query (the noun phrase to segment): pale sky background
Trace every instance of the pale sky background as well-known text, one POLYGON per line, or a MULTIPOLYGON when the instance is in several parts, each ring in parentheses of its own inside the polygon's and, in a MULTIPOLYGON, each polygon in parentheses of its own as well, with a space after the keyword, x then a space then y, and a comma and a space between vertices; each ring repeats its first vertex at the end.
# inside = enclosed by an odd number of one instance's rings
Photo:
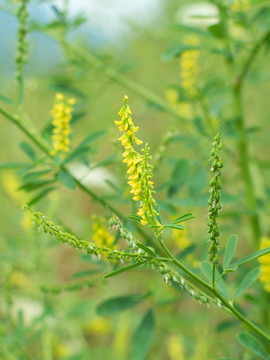
MULTIPOLYGON (((126 44, 130 36, 136 36, 136 26, 140 26, 158 23, 163 15, 165 0, 69 0, 69 11, 71 15, 82 13, 88 19, 87 23, 83 24, 79 31, 87 34, 87 38, 92 47, 98 48, 108 43, 117 46, 122 46, 126 44)), ((17 20, 13 17, 4 12, 0 11, 0 64, 2 69, 13 70, 14 66, 14 52, 15 48, 17 20)), ((32 44, 31 49, 30 67, 42 69, 44 66, 47 67, 53 66, 57 60, 59 52, 55 44, 43 35, 38 33, 33 33, 28 37, 32 44), (47 54, 50 56, 43 56, 47 54)), ((216 14, 216 10, 211 4, 204 1, 199 1, 196 3, 188 4, 182 7, 175 15, 174 22, 189 23, 191 18, 191 25, 196 26, 198 23, 198 19, 194 21, 194 15, 210 15, 211 19, 205 19, 206 25, 213 21, 216 14)), ((32 1, 29 7, 31 19, 36 20, 41 23, 46 23, 55 16, 51 6, 55 5, 61 9, 63 8, 64 0, 32 1)), ((9 3, 5 0, 0 0, 0 9, 4 7, 9 3)), ((202 23, 202 18, 199 22, 202 23)))

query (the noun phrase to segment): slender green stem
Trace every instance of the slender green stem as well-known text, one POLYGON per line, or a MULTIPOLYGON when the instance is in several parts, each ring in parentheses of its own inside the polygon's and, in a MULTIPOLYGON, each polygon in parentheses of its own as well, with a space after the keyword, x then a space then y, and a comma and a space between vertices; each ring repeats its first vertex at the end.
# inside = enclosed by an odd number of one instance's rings
POLYGON ((246 198, 246 203, 250 214, 249 216, 252 229, 253 238, 256 248, 258 248, 261 236, 261 233, 259 219, 259 215, 257 209, 257 203, 256 199, 255 190, 250 169, 250 156, 248 146, 248 141, 246 135, 246 131, 244 121, 242 106, 241 92, 241 88, 237 87, 234 90, 234 94, 235 106, 237 115, 239 136, 238 141, 238 149, 240 157, 240 164, 242 171, 242 176, 244 181, 246 198))
MULTIPOLYGON (((244 82, 257 55, 262 46, 267 40, 269 38, 270 32, 269 30, 254 46, 245 62, 239 75, 232 82, 232 91, 233 99, 237 121, 239 135, 238 138, 238 149, 240 161, 240 165, 245 188, 246 204, 250 214, 249 215, 252 231, 252 235, 255 246, 258 248, 259 242, 261 237, 261 233, 258 210, 254 186, 250 169, 250 156, 245 126, 244 113, 242 106, 242 90, 244 82)), ((214 1, 219 8, 224 37, 225 48, 228 54, 226 59, 229 70, 229 74, 234 74, 234 56, 231 47, 228 26, 228 16, 226 8, 215 0, 214 1)))
POLYGON ((263 45, 269 40, 270 36, 270 30, 264 34, 254 46, 247 59, 243 66, 242 70, 237 78, 235 82, 235 87, 241 88, 250 70, 252 65, 258 54, 263 45))
MULTIPOLYGON (((52 158, 49 147, 47 145, 39 135, 39 134, 34 131, 27 128, 17 117, 12 115, 2 108, 0 106, 0 113, 3 115, 13 123, 39 148, 45 153, 47 157, 52 158)), ((104 207, 112 213, 113 213, 117 216, 123 221, 126 217, 114 207, 101 197, 92 190, 84 185, 83 183, 71 174, 67 167, 62 165, 59 167, 69 174, 73 179, 73 180, 80 189, 86 193, 91 196, 92 199, 100 203, 104 207)), ((136 224, 137 231, 141 234, 147 242, 162 254, 163 252, 161 248, 156 246, 157 245, 149 235, 143 230, 139 224, 136 224)))
POLYGON ((186 119, 181 116, 178 111, 165 100, 161 97, 132 80, 121 74, 121 73, 105 63, 95 55, 81 46, 72 44, 72 45, 62 41, 58 34, 54 33, 50 38, 63 46, 65 51, 73 56, 79 58, 90 65, 94 67, 101 72, 110 79, 119 84, 123 86, 127 89, 137 94, 141 97, 150 102, 154 104, 159 108, 167 112, 172 115, 179 120, 186 121, 186 119))
POLYGON ((160 234, 159 234, 158 238, 161 246, 170 258, 172 259, 173 263, 188 275, 195 281, 201 285, 217 297, 220 301, 222 305, 234 315, 237 319, 241 321, 252 330, 270 343, 270 336, 268 335, 249 320, 236 309, 234 307, 231 302, 230 302, 212 286, 192 272, 184 265, 178 260, 174 256, 166 246, 163 241, 160 234))
POLYGON ((212 268, 212 287, 215 288, 216 281, 215 280, 215 275, 216 265, 217 264, 213 263, 212 268))
POLYGON ((252 50, 244 65, 240 74, 236 79, 233 86, 233 90, 235 105, 236 112, 238 121, 238 125, 239 137, 238 146, 243 177, 245 185, 246 199, 246 203, 250 212, 250 217, 254 241, 257 248, 258 248, 261 236, 261 232, 259 219, 259 215, 257 211, 257 204, 254 185, 253 183, 249 165, 250 161, 250 156, 249 152, 243 113, 242 104, 242 89, 245 81, 253 63, 260 50, 264 43, 268 40, 270 35, 270 31, 268 31, 255 45, 252 50))

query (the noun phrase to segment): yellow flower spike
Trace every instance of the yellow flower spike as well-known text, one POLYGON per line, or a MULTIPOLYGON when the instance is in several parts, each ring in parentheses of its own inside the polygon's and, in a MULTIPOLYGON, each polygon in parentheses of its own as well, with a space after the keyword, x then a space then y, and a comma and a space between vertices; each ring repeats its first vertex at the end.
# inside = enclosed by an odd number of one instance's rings
POLYGON ((58 101, 64 100, 64 95, 61 93, 57 93, 56 96, 56 100, 60 100, 58 101))
POLYGON ((76 101, 74 98, 67 99, 63 94, 57 93, 55 97, 55 105, 50 113, 53 118, 52 120, 53 130, 52 140, 53 144, 53 148, 51 151, 51 155, 54 156, 58 154, 62 157, 64 157, 66 153, 70 150, 70 140, 68 136, 71 132, 70 121, 72 118, 71 114, 73 110, 72 104, 73 106, 76 101))
POLYGON ((94 220, 93 227, 93 231, 94 233, 92 237, 96 245, 102 247, 108 247, 112 249, 113 249, 117 248, 113 245, 114 241, 114 237, 110 234, 106 227, 106 219, 102 217, 99 217, 93 214, 92 219, 94 220))
POLYGON ((124 159, 123 162, 127 164, 128 168, 127 173, 129 175, 128 180, 128 184, 131 188, 130 193, 134 195, 133 198, 134 201, 141 201, 141 206, 137 213, 141 218, 141 223, 145 225, 147 224, 154 225, 159 224, 156 219, 157 213, 154 208, 156 203, 152 196, 153 190, 153 181, 151 181, 152 174, 151 171, 152 166, 147 162, 150 158, 149 153, 149 148, 147 144, 143 151, 145 155, 142 155, 133 148, 134 143, 140 146, 143 142, 134 135, 140 128, 135 126, 130 115, 132 114, 129 106, 126 102, 128 98, 126 95, 123 100, 124 105, 120 110, 118 114, 121 116, 121 120, 116 120, 115 123, 119 128, 119 130, 123 133, 119 139, 125 150, 123 154, 124 159))
MULTIPOLYGON (((270 292, 270 254, 268 254, 263 256, 258 259, 260 264, 261 272, 259 278, 262 283, 264 287, 267 292, 270 292)), ((262 238, 260 246, 260 249, 264 249, 268 247, 270 247, 270 238, 264 237, 266 238, 262 238)))

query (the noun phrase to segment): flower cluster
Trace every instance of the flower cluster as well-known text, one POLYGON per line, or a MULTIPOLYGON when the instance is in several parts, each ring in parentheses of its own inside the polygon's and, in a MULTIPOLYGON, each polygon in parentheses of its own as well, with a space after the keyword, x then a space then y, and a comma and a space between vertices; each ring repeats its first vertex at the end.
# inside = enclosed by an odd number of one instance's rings
MULTIPOLYGON (((97 246, 96 244, 83 240, 77 239, 76 236, 63 231, 61 227, 46 219, 42 213, 38 212, 34 212, 26 205, 24 205, 24 209, 31 212, 33 225, 40 231, 56 237, 61 242, 69 245, 73 247, 86 252, 87 254, 97 256, 98 260, 102 258, 114 262, 116 261, 129 264, 140 263, 145 263, 150 265, 163 276, 164 281, 169 284, 174 283, 178 285, 185 292, 201 303, 206 304, 214 300, 201 291, 194 288, 194 286, 175 271, 170 269, 170 268, 166 263, 172 260, 165 258, 160 258, 154 255, 152 256, 149 252, 141 251, 136 253, 114 250, 104 247, 97 246)), ((59 290, 72 290, 77 288, 81 288, 80 284, 77 285, 72 283, 70 286, 64 286, 59 290)), ((112 226, 122 223, 114 216, 110 222, 112 226)), ((44 291, 54 289, 58 293, 58 286, 44 286, 44 291)), ((82 286, 92 286, 91 282, 87 283, 83 281, 82 286)), ((126 235, 129 233, 124 227, 123 229, 126 235)))
POLYGON ((187 229, 180 231, 178 229, 174 229, 172 233, 172 239, 174 240, 175 244, 179 250, 184 250, 190 246, 191 244, 191 242, 188 236, 188 232, 187 229))
MULTIPOLYGON (((197 94, 197 80, 199 69, 198 63, 198 59, 200 55, 199 51, 196 49, 191 49, 183 52, 180 57, 180 68, 181 72, 180 75, 182 88, 185 90, 186 95, 191 97, 197 94)), ((194 47, 198 46, 199 41, 196 35, 189 35, 184 38, 184 44, 188 46, 194 47)))
POLYGON ((67 99, 63 94, 57 93, 55 100, 55 104, 51 112, 53 118, 52 122, 53 128, 52 143, 53 141, 53 150, 51 151, 51 155, 55 155, 58 154, 62 157, 69 151, 70 147, 70 141, 69 136, 71 132, 70 121, 72 119, 72 115, 73 109, 72 105, 74 105, 76 101, 74 98, 67 99))
POLYGON ((144 155, 143 160, 141 164, 142 166, 142 171, 140 179, 141 186, 142 190, 141 200, 141 206, 138 211, 138 215, 142 218, 141 223, 145 225, 145 224, 156 225, 160 225, 160 224, 155 217, 159 215, 155 208, 157 205, 152 195, 155 192, 152 179, 152 170, 153 166, 148 161, 152 159, 149 153, 150 148, 146 142, 145 148, 142 151, 144 155))
POLYGON ((193 98, 197 93, 197 84, 199 69, 198 58, 199 60, 200 52, 196 48, 199 44, 199 38, 195 35, 184 36, 183 43, 188 48, 182 52, 179 63, 180 67, 180 85, 184 92, 184 99, 180 99, 179 89, 176 87, 171 87, 166 91, 166 95, 167 99, 175 109, 177 109, 182 117, 189 119, 192 117, 192 108, 191 104, 189 100, 193 98))
POLYGON ((100 246, 104 246, 108 247, 113 248, 114 238, 109 232, 106 227, 105 225, 107 220, 103 217, 99 217, 94 215, 92 218, 94 220, 93 227, 94 234, 93 234, 92 238, 96 245, 100 246))
MULTIPOLYGON (((260 267, 261 269, 260 280, 264 286, 265 290, 268 292, 270 292, 270 254, 268 254, 261 257, 259 257, 260 267)), ((268 247, 270 247, 270 238, 262 238, 260 246, 260 249, 264 249, 268 247)))
POLYGON ((212 166, 211 170, 213 174, 210 184, 210 197, 208 202, 209 206, 208 219, 208 227, 209 239, 211 243, 209 248, 210 260, 214 264, 218 264, 218 254, 217 256, 219 241, 219 227, 217 222, 217 218, 222 208, 220 196, 220 192, 222 187, 221 176, 221 169, 223 166, 223 162, 220 157, 219 153, 222 148, 222 144, 220 136, 220 133, 217 133, 214 140, 212 150, 211 149, 212 166))
POLYGON ((16 78, 20 83, 22 80, 22 70, 23 64, 25 64, 27 60, 28 55, 28 51, 29 45, 27 39, 26 41, 26 36, 29 31, 29 29, 27 25, 28 13, 27 8, 26 6, 29 0, 20 0, 20 4, 17 11, 17 16, 19 23, 17 34, 17 52, 15 61, 16 63, 16 78))
POLYGON ((133 200, 142 202, 137 214, 141 217, 141 224, 158 225, 156 218, 158 214, 154 208, 157 204, 152 196, 153 192, 154 194, 152 176, 152 165, 149 164, 150 157, 149 153, 150 147, 146 144, 144 149, 142 150, 143 154, 141 154, 134 149, 134 143, 141 146, 142 141, 137 138, 134 133, 138 131, 138 127, 135 127, 131 117, 132 113, 129 106, 126 102, 128 98, 126 95, 123 100, 124 101, 124 105, 119 112, 121 120, 115 122, 119 129, 123 133, 119 140, 125 149, 123 154, 124 160, 128 167, 128 184, 130 185, 133 196, 133 200))
POLYGON ((250 9, 250 0, 234 0, 232 4, 231 5, 232 9, 234 12, 247 11, 250 9))

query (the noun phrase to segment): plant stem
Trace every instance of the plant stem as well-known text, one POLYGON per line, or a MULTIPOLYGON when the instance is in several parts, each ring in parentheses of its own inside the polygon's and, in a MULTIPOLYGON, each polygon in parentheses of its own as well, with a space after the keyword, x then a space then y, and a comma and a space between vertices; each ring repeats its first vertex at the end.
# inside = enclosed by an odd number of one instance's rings
POLYGON ((213 263, 212 268, 212 287, 215 288, 215 271, 216 265, 217 264, 213 263))
POLYGON ((119 84, 123 86, 127 89, 135 93, 146 100, 172 115, 179 120, 186 121, 186 119, 181 116, 178 111, 165 100, 161 97, 132 80, 123 75, 112 67, 107 65, 105 62, 100 59, 95 55, 81 46, 77 45, 71 45, 65 42, 61 41, 59 35, 55 33, 52 37, 51 35, 50 38, 57 42, 61 44, 67 53, 74 55, 90 65, 94 67, 101 72, 110 79, 119 84))
POLYGON ((242 172, 242 175, 244 182, 246 198, 246 204, 250 213, 249 215, 252 231, 254 244, 258 249, 261 236, 261 232, 260 228, 259 217, 257 210, 257 204, 254 185, 253 182, 249 164, 250 164, 250 158, 248 146, 248 141, 246 135, 246 131, 244 121, 242 106, 241 91, 241 87, 234 87, 234 94, 235 106, 237 117, 237 121, 239 134, 238 141, 238 149, 240 157, 240 164, 242 172))
MULTIPOLYGON (((47 145, 39 135, 39 134, 34 131, 29 129, 15 116, 13 116, 1 107, 0 108, 0 113, 3 115, 13 123, 39 148, 50 158, 52 158, 49 147, 47 145)), ((124 215, 111 205, 104 199, 98 195, 92 190, 85 186, 81 181, 74 177, 70 172, 64 165, 60 165, 60 168, 70 175, 73 179, 73 180, 80 189, 90 195, 92 199, 98 202, 105 208, 123 220, 126 219, 124 215)), ((162 254, 164 255, 163 251, 157 245, 149 235, 142 229, 140 225, 136 223, 137 230, 148 243, 162 254)))
POLYGON ((222 305, 234 315, 237 319, 241 321, 252 330, 270 343, 270 336, 268 335, 249 320, 236 309, 234 307, 231 302, 230 302, 221 294, 217 291, 215 287, 209 284, 192 272, 183 264, 178 260, 174 256, 166 246, 163 241, 159 233, 158 239, 160 244, 169 257, 172 259, 173 263, 188 275, 195 281, 211 292, 213 294, 220 300, 222 305))
MULTIPOLYGON (((238 151, 239 153, 242 176, 244 182, 246 201, 246 205, 250 213, 249 215, 253 240, 256 248, 258 248, 261 236, 261 232, 255 190, 250 169, 250 157, 244 119, 244 112, 242 106, 242 88, 252 65, 259 51, 265 42, 269 39, 270 31, 267 31, 262 37, 254 46, 245 62, 239 75, 232 83, 232 89, 233 99, 237 120, 239 136, 238 137, 238 151)), ((224 38, 225 48, 228 54, 226 61, 228 65, 230 74, 234 72, 233 66, 234 62, 234 58, 230 42, 230 37, 228 27, 228 16, 226 7, 215 0, 214 1, 219 9, 224 38)))
POLYGON ((236 79, 233 85, 233 90, 235 105, 236 113, 238 122, 238 126, 239 136, 238 146, 243 177, 245 185, 246 199, 246 203, 251 213, 250 216, 254 242, 257 249, 259 246, 260 239, 261 237, 261 233, 259 217, 257 210, 257 204, 254 186, 251 174, 249 165, 250 161, 250 157, 248 147, 248 143, 245 126, 242 105, 242 91, 244 83, 250 70, 253 63, 261 48, 268 39, 270 35, 270 31, 268 31, 254 46, 242 69, 239 76, 236 79))

